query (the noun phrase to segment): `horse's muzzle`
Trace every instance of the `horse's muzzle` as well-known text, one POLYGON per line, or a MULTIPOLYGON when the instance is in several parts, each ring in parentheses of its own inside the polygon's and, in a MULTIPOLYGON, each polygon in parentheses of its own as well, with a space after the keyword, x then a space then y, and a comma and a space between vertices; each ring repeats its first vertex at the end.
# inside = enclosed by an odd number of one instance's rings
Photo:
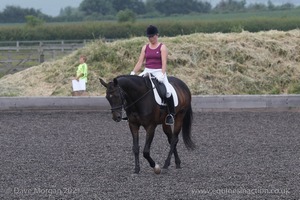
POLYGON ((120 122, 122 119, 122 111, 121 113, 117 112, 112 112, 112 116, 113 114, 112 119, 116 122, 120 122))
POLYGON ((119 116, 117 117, 113 117, 113 120, 117 122, 120 122, 122 119, 123 118, 119 116))

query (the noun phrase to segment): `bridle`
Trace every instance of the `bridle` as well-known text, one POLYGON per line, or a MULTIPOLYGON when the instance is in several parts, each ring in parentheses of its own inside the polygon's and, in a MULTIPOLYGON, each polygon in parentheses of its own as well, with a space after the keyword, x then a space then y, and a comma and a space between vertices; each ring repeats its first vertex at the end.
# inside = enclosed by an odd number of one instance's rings
POLYGON ((121 105, 117 106, 111 108, 111 111, 115 111, 121 109, 122 110, 124 106, 124 102, 125 100, 123 92, 121 91, 123 91, 118 85, 118 88, 113 90, 112 92, 116 91, 114 90, 119 90, 119 93, 121 97, 121 103, 122 101, 121 105))

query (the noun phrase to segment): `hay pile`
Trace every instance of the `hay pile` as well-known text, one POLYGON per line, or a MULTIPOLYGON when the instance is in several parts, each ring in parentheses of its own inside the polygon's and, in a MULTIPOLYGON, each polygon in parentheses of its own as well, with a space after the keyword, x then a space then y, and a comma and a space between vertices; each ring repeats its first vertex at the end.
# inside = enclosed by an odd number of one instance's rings
MULTIPOLYGON (((195 34, 168 38, 166 37, 160 38, 160 41, 166 44, 169 50, 168 74, 176 76, 186 82, 194 95, 201 94, 267 94, 300 93, 300 30, 287 31, 289 32, 272 31, 253 33, 245 32, 224 34, 220 33, 206 34, 195 34)), ((78 65, 79 55, 84 54, 88 56, 89 74, 88 92, 90 96, 104 95, 104 88, 100 86, 98 79, 100 77, 109 80, 118 75, 129 74, 138 58, 142 45, 147 42, 147 38, 142 37, 108 43, 104 43, 100 40, 96 41, 60 60, 52 62, 47 62, 12 75, 7 75, 0 79, 0 96, 71 96, 71 80, 74 76, 78 65)))
POLYGON ((300 30, 285 32, 273 31, 254 33, 245 32, 239 33, 222 34, 218 33, 212 34, 196 34, 182 37, 183 39, 178 41, 178 45, 170 50, 172 52, 170 58, 174 66, 173 73, 186 81, 191 88, 194 94, 275 94, 292 92, 299 85, 300 55, 300 30))

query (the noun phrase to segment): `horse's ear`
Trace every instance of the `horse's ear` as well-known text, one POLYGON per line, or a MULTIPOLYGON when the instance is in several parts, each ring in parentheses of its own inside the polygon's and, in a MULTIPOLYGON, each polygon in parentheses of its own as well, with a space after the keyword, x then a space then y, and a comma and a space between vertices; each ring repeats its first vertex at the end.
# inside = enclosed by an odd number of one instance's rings
POLYGON ((107 88, 108 85, 103 79, 99 78, 100 82, 103 86, 107 88))
POLYGON ((114 78, 113 80, 114 86, 117 86, 118 85, 118 81, 117 78, 114 78))

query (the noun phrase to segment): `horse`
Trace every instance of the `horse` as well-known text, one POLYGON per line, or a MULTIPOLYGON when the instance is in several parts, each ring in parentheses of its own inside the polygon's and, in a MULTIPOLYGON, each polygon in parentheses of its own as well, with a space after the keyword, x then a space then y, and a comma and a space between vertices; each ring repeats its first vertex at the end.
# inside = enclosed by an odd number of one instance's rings
POLYGON ((149 163, 151 168, 153 168, 155 173, 159 174, 161 170, 159 166, 150 156, 150 149, 152 141, 154 137, 156 127, 161 124, 164 132, 167 136, 170 147, 167 157, 163 166, 163 170, 169 167, 172 154, 174 154, 176 168, 181 168, 181 161, 178 155, 177 148, 177 144, 179 140, 178 136, 181 130, 184 143, 188 150, 192 150, 195 148, 195 144, 192 140, 191 135, 191 128, 193 117, 193 113, 191 103, 191 93, 187 85, 181 80, 173 76, 169 76, 168 79, 170 83, 174 88, 178 97, 178 104, 175 109, 174 125, 167 125, 163 122, 167 114, 167 108, 156 103, 152 86, 149 78, 133 75, 121 75, 114 78, 111 82, 106 83, 103 79, 99 78, 100 82, 106 89, 106 98, 111 106, 112 118, 114 121, 118 122, 122 121, 122 114, 124 109, 126 112, 127 118, 133 141, 133 151, 135 159, 135 164, 134 173, 137 174, 140 172, 139 156, 139 130, 142 125, 146 132, 146 139, 143 151, 143 156, 149 163))

